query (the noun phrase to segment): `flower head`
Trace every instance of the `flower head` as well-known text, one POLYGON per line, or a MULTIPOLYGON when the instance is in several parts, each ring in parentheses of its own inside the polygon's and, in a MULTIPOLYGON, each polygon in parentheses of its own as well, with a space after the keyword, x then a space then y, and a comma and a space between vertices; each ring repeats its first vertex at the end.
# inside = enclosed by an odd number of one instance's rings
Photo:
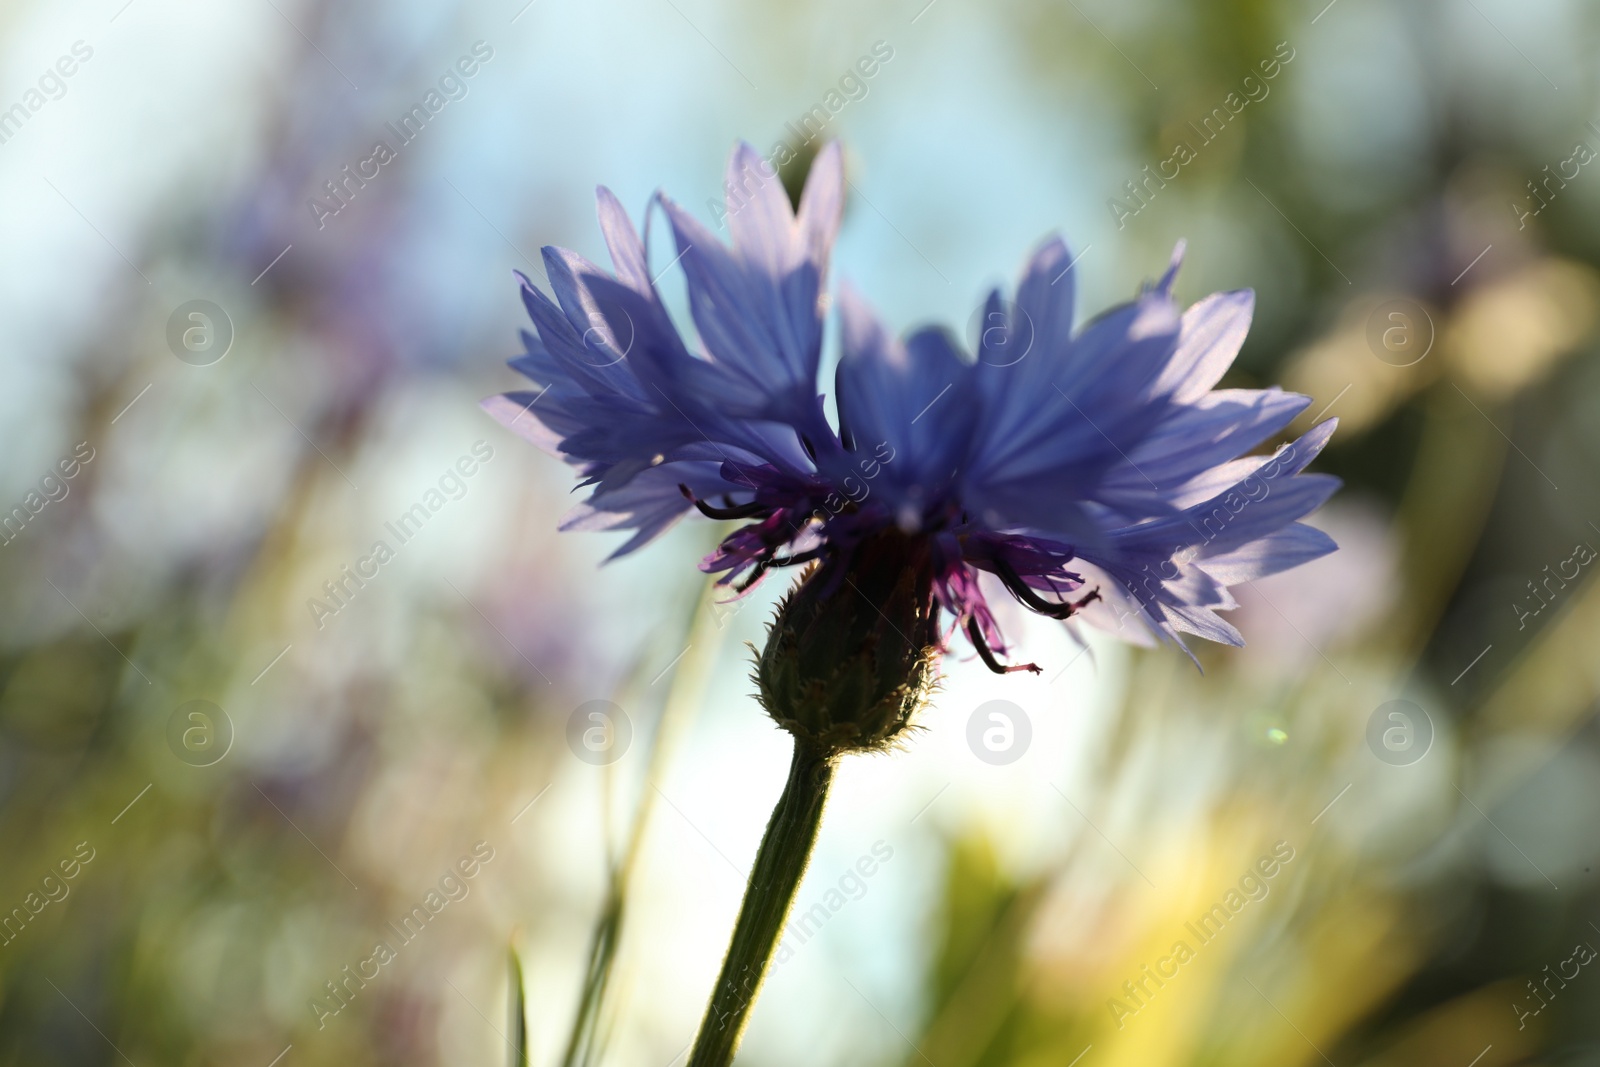
POLYGON ((1254 300, 1248 291, 1214 294, 1181 311, 1170 294, 1183 247, 1159 282, 1074 331, 1074 264, 1063 242, 1052 237, 1033 252, 1011 301, 990 294, 976 351, 968 354, 944 331, 928 327, 897 340, 849 288, 840 295, 841 355, 835 377, 837 426, 827 420, 819 387, 827 262, 842 211, 842 165, 836 144, 818 154, 796 214, 765 162, 741 144, 728 165, 730 248, 659 193, 652 202, 668 219, 683 268, 698 345, 692 350, 673 325, 649 274, 645 244, 610 191, 598 190, 600 222, 616 269, 613 276, 565 249, 543 250, 554 301, 523 278, 523 296, 538 335, 523 333, 526 352, 511 364, 543 388, 491 398, 485 406, 509 426, 576 466, 592 492, 563 528, 633 530, 619 555, 645 544, 688 510, 742 523, 701 565, 741 594, 773 568, 820 560, 807 580, 824 596, 858 583, 861 567, 903 566, 918 573, 918 619, 940 609, 995 671, 1039 668, 1001 665, 1005 644, 987 600, 999 588, 1033 611, 1064 620, 1075 615, 1144 643, 1187 633, 1238 646, 1243 637, 1216 613, 1236 606, 1228 587, 1320 557, 1336 547, 1325 534, 1299 522, 1338 488, 1336 478, 1301 472, 1333 433, 1332 419, 1270 455, 1245 455, 1284 430, 1310 399, 1278 390, 1214 389, 1245 339, 1254 300))

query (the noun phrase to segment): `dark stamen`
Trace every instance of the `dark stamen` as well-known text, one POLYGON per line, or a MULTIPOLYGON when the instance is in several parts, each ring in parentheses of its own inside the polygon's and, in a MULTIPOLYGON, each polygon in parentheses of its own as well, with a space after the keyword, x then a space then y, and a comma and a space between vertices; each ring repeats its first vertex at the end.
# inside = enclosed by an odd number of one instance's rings
POLYGON ((774 557, 770 560, 769 567, 786 567, 810 562, 821 557, 824 551, 822 547, 818 547, 800 553, 782 557, 774 557))
POLYGON ((807 454, 814 463, 817 458, 815 448, 807 435, 801 433, 800 440, 807 454))
POLYGON ((747 591, 763 577, 766 571, 774 563, 771 552, 757 559, 749 576, 741 582, 735 583, 734 588, 741 594, 747 591))
POLYGON ((679 484, 680 491, 704 515, 715 520, 734 520, 748 518, 763 514, 771 510, 766 506, 753 501, 746 504, 732 507, 718 508, 697 498, 685 484, 679 484))
MULTIPOLYGON (((1026 583, 1011 565, 1003 560, 995 559, 996 572, 1008 590, 1022 603, 1035 611, 1055 619, 1067 619, 1082 605, 1072 603, 1048 601, 1026 583)), ((1098 597, 1097 591, 1090 596, 1098 597)), ((1087 597, 1083 603, 1088 603, 1087 597)))
POLYGON ((1042 673, 1042 668, 1032 663, 1007 666, 1000 664, 988 647, 976 618, 969 618, 967 628, 969 636, 980 658, 991 671, 998 674, 1005 674, 1020 671, 1030 671, 1034 673, 1042 673))

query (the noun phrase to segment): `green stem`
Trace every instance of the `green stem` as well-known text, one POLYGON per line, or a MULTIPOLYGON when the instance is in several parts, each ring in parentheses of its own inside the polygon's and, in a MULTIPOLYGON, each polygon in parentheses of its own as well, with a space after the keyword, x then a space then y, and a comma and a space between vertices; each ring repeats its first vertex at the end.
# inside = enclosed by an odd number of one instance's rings
POLYGON ((729 1067, 771 961, 816 840, 833 774, 835 757, 797 740, 786 785, 770 820, 755 861, 731 942, 687 1067, 729 1067))

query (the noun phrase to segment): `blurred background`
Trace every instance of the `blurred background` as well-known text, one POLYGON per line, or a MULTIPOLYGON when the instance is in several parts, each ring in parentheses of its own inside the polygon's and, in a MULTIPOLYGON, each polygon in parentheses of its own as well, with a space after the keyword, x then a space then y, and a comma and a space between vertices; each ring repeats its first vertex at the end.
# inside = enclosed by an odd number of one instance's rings
POLYGON ((1317 518, 1343 551, 1239 592, 1245 650, 1137 650, 1030 616, 1003 620, 1046 673, 998 679, 963 659, 905 751, 845 763, 787 945, 756 1010, 740 1061, 754 1065, 1600 1064, 1600 737, 1593 714, 1600 682, 1600 349, 1600 10, 1578 0, 1024 0, 867 3, 280 0, 11 0, 0 8, 0 428, 0 581, 0 1064, 495 1064, 511 1055, 509 948, 522 959, 533 1064, 680 1064, 707 998, 789 749, 751 700, 747 662, 781 582, 737 606, 717 605, 693 565, 719 532, 701 519, 602 569, 619 535, 554 533, 572 497, 569 472, 489 421, 476 402, 509 386, 523 315, 511 271, 540 278, 539 246, 560 243, 603 262, 592 187, 607 183, 637 219, 658 186, 711 222, 734 139, 811 153, 814 133, 846 143, 849 198, 835 266, 899 328, 940 320, 959 332, 1044 233, 1059 228, 1078 255, 1080 317, 1127 298, 1188 238, 1180 296, 1253 286, 1257 321, 1228 385, 1286 384, 1343 423, 1319 465, 1347 486, 1317 518))

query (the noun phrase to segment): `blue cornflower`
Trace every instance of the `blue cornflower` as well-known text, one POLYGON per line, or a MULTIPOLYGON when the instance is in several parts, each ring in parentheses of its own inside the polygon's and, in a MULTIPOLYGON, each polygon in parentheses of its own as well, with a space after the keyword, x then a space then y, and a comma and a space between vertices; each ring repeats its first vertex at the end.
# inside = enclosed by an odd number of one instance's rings
POLYGON ((523 333, 526 352, 510 364, 543 388, 491 398, 484 406, 512 428, 576 466, 593 491, 562 528, 633 530, 617 556, 644 545, 692 507, 713 518, 744 521, 701 565, 742 593, 771 568, 820 561, 820 582, 857 584, 861 566, 916 574, 919 595, 948 621, 939 639, 964 630, 984 662, 996 671, 1039 668, 1001 665, 1005 645, 987 601, 997 585, 1034 611, 1062 620, 1077 615, 1143 643, 1186 633, 1237 646, 1243 638, 1216 613, 1236 606, 1228 587, 1307 562, 1336 548, 1325 534, 1299 522, 1338 487, 1336 478, 1301 472, 1331 437, 1332 419, 1270 455, 1244 455, 1287 428, 1310 398, 1277 390, 1214 389, 1245 339, 1254 301, 1249 291, 1216 293, 1181 311, 1170 294, 1183 246, 1159 282, 1074 331, 1074 264, 1063 241, 1049 238, 1029 258, 1012 301, 990 294, 977 351, 965 354, 947 332, 927 327, 897 340, 849 288, 840 293, 841 356, 835 379, 837 427, 825 415, 819 380, 828 259, 841 217, 843 175, 837 144, 818 154, 796 215, 767 164, 747 145, 737 147, 728 168, 729 248, 664 195, 653 198, 673 231, 699 344, 691 351, 665 310, 649 272, 646 245, 611 192, 598 190, 599 220, 615 266, 614 276, 563 248, 543 250, 554 301, 523 277, 523 297, 538 334, 523 333))

